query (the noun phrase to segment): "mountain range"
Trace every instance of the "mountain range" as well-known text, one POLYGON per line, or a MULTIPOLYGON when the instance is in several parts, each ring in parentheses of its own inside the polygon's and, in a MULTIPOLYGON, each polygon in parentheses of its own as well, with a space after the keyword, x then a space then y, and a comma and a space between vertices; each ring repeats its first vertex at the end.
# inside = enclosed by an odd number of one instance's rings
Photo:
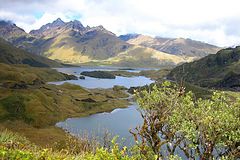
POLYGON ((216 46, 205 43, 202 42, 189 39, 179 38, 166 38, 158 37, 152 38, 154 37, 138 34, 126 34, 128 35, 123 35, 119 36, 119 38, 129 43, 129 44, 138 45, 151 48, 159 51, 175 55, 182 56, 197 58, 199 58, 203 57, 207 55, 216 53, 220 48, 216 46))
POLYGON ((7 21, 0 21, 0 37, 11 43, 15 46, 26 50, 31 53, 44 56, 50 59, 70 64, 92 64, 96 65, 101 64, 134 67, 150 67, 176 65, 184 62, 188 62, 205 56, 209 54, 214 54, 221 48, 201 42, 188 39, 178 38, 174 39, 168 38, 153 37, 136 34, 123 35, 118 37, 113 33, 109 31, 102 26, 90 27, 88 26, 84 27, 81 22, 76 20, 68 22, 64 22, 59 18, 54 21, 43 26, 37 30, 33 30, 27 33, 22 29, 11 22, 7 21))

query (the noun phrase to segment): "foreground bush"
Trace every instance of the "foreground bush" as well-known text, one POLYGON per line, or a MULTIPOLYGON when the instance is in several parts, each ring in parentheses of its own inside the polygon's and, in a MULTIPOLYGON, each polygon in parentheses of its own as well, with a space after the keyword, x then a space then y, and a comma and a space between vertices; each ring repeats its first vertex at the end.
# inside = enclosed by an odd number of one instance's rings
POLYGON ((138 145, 140 152, 143 156, 149 154, 149 150, 153 152, 153 154, 157 156, 157 159, 163 159, 179 154, 186 159, 207 159, 240 158, 240 100, 231 100, 223 93, 215 92, 210 99, 196 99, 192 92, 185 93, 185 88, 182 86, 179 87, 168 82, 165 82, 159 87, 154 86, 152 90, 148 91, 147 90, 137 93, 137 99, 144 122, 142 126, 135 128, 135 130, 131 132, 137 141, 141 142, 138 145))

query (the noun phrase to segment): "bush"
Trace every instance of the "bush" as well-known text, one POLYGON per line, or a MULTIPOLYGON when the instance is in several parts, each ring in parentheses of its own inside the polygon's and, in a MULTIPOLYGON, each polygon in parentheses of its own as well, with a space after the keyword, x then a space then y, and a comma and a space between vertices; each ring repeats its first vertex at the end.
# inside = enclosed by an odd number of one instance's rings
POLYGON ((160 87, 154 86, 151 90, 147 90, 137 93, 137 101, 140 106, 140 111, 144 121, 143 126, 135 128, 135 132, 131 131, 137 141, 141 140, 138 146, 141 154, 144 156, 149 153, 149 149, 156 155, 158 159, 164 159, 168 156, 173 157, 177 148, 185 155, 187 159, 217 159, 223 157, 232 158, 230 157, 239 158, 240 156, 240 107, 240 99, 234 100, 230 100, 223 92, 214 92, 211 98, 207 99, 197 99, 192 92, 185 93, 185 89, 183 86, 177 87, 169 82, 165 82, 160 87))
POLYGON ((25 99, 22 95, 16 94, 14 94, 9 96, 8 97, 1 100, 0 103, 8 113, 4 118, 9 118, 14 120, 15 119, 23 119, 24 121, 29 123, 30 122, 34 120, 26 114, 26 109, 25 102, 24 104, 25 99))

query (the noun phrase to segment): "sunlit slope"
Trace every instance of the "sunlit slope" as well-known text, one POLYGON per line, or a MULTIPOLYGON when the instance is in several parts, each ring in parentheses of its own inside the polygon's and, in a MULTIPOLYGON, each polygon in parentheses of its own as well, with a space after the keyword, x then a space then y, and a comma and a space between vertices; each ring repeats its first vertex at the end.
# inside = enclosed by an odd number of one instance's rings
POLYGON ((189 61, 192 59, 186 59, 182 57, 169 54, 155 50, 150 48, 139 46, 134 46, 130 48, 127 51, 119 53, 118 55, 112 58, 108 58, 110 59, 106 60, 110 63, 122 66, 137 66, 135 67, 143 66, 147 67, 160 66, 165 66, 176 65, 183 62, 189 61))
POLYGON ((221 50, 216 54, 205 57, 197 61, 189 63, 185 63, 177 67, 172 70, 168 77, 172 79, 177 80, 183 79, 188 82, 205 87, 213 87, 228 88, 235 89, 239 90, 240 84, 240 47, 235 47, 237 48, 229 48, 221 50))
POLYGON ((127 42, 134 45, 139 45, 155 49, 156 50, 164 52, 175 55, 185 56, 189 57, 200 58, 206 56, 210 54, 214 54, 222 48, 202 42, 189 39, 179 38, 168 38, 156 37, 154 38, 150 36, 143 35, 139 35, 137 36, 133 36, 128 39, 127 42))
POLYGON ((13 64, 27 64, 34 67, 60 67, 61 65, 61 64, 54 61, 41 56, 35 55, 34 55, 23 50, 15 47, 11 44, 0 38, 0 63, 13 64))

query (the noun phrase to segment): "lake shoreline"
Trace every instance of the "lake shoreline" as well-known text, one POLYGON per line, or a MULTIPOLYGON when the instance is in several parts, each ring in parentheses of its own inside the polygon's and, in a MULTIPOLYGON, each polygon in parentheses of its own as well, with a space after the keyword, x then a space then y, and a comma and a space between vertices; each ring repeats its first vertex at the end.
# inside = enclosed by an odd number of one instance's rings
MULTIPOLYGON (((0 130, 8 129, 12 131, 20 133, 26 137, 32 142, 43 147, 47 146, 52 145, 56 142, 64 141, 68 135, 64 130, 55 126, 57 122, 63 121, 69 118, 83 118, 105 112, 110 113, 119 108, 128 108, 131 104, 129 100, 129 94, 125 94, 127 92, 120 87, 112 88, 100 88, 93 87, 96 89, 84 87, 74 84, 66 83, 59 85, 50 84, 46 82, 36 87, 24 89, 17 89, 13 91, 6 89, 2 93, 6 97, 10 95, 14 92, 23 98, 23 102, 26 106, 26 115, 33 119, 32 123, 26 122, 22 119, 17 119, 10 121, 2 121, 0 124, 0 130), (46 141, 42 141, 43 138, 46 141)), ((71 70, 71 72, 64 72, 62 73, 73 75, 80 75, 79 73, 75 73, 74 69, 84 69, 82 68, 72 67, 74 68, 66 68, 71 70)), ((129 79, 123 77, 120 80, 126 81, 126 85, 128 85, 129 79)), ((144 79, 146 80, 142 84, 151 82, 148 77, 144 79)), ((140 81, 139 80, 133 79, 133 84, 140 81)), ((77 80, 83 82, 88 83, 87 79, 85 80, 77 80)), ((47 72, 46 76, 54 76, 47 72)), ((96 79, 92 79, 97 81, 97 83, 102 80, 96 79)), ((72 80, 67 80, 63 82, 68 82, 72 80)), ((62 70, 67 69, 65 68, 61 68, 62 70)), ((94 71, 97 68, 93 68, 94 71)), ((56 80, 59 78, 57 76, 56 80)))

